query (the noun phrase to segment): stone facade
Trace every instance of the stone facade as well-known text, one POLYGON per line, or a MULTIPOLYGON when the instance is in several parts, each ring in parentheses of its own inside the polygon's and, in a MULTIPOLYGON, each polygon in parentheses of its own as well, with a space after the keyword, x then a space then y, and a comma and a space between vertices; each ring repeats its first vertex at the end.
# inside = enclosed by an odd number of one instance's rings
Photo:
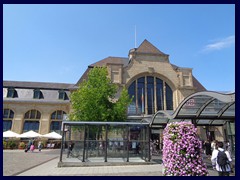
MULTIPOLYGON (((166 90, 165 83, 169 86, 172 92, 172 100, 173 110, 175 110, 184 98, 195 92, 206 90, 197 80, 193 75, 192 68, 187 68, 179 67, 170 63, 169 56, 158 49, 145 39, 139 47, 129 50, 128 58, 116 57, 108 57, 89 66, 85 72, 76 84, 47 83, 27 82, 3 81, 3 109, 9 109, 14 112, 14 116, 12 120, 12 125, 11 130, 17 133, 22 133, 25 119, 24 116, 29 110, 36 110, 41 113, 41 117, 39 120, 39 134, 45 134, 51 131, 50 126, 52 121, 60 121, 63 119, 53 120, 51 119, 51 115, 56 111, 62 111, 68 114, 71 110, 71 104, 69 98, 70 93, 75 90, 84 79, 87 79, 87 75, 91 68, 98 66, 106 66, 108 70, 108 74, 112 82, 118 85, 119 89, 116 95, 117 100, 123 87, 129 88, 132 83, 141 77, 154 77, 154 91, 153 98, 157 100, 156 89, 156 79, 158 78, 162 80, 163 84, 163 93, 166 97, 166 90), (14 88, 18 97, 7 97, 8 95, 9 88, 14 88), (43 98, 33 99, 35 89, 40 90, 43 98), (66 93, 67 99, 59 99, 59 95, 60 91, 64 91, 66 93)), ((145 109, 145 115, 151 115, 155 113, 148 113, 147 95, 145 99, 146 104, 145 109)), ((166 98, 164 98, 163 107, 164 110, 168 110, 167 105, 166 98)), ((154 112, 158 111, 157 105, 157 101, 154 101, 154 112)), ((142 116, 136 116, 131 119, 141 120, 142 116)), ((222 134, 221 129, 216 135, 218 138, 218 134, 222 134)), ((145 82, 145 89, 147 93, 147 85, 145 82)), ((199 129, 199 132, 202 133, 203 129, 199 129)))

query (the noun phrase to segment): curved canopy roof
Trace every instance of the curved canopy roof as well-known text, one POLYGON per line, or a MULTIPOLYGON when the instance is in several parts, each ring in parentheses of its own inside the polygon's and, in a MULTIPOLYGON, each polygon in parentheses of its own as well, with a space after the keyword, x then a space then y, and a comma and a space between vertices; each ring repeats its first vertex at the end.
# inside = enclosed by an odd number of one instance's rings
POLYGON ((154 115, 150 124, 151 127, 156 126, 165 126, 167 123, 179 121, 194 121, 198 125, 215 125, 213 126, 220 125, 224 125, 227 121, 234 122, 235 118, 235 93, 224 94, 216 92, 208 91, 204 91, 202 92, 198 92, 193 94, 189 96, 183 100, 175 111, 162 111, 164 110, 159 111, 154 115))

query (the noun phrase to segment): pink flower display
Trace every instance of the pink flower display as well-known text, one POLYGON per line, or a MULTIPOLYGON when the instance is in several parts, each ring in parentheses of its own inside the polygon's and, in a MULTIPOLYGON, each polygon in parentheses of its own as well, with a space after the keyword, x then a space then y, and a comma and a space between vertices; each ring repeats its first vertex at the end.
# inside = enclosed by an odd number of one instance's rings
POLYGON ((208 174, 207 167, 203 160, 201 152, 202 145, 201 142, 197 136, 197 130, 192 123, 188 122, 175 122, 167 125, 163 132, 163 159, 164 171, 163 175, 166 176, 207 176, 208 174))

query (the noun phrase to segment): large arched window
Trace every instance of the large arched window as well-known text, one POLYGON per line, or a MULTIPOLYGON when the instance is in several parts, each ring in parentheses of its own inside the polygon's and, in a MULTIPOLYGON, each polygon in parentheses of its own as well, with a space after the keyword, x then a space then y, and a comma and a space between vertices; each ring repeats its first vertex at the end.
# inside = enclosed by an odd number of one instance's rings
POLYGON ((3 131, 11 130, 12 126, 12 121, 14 116, 14 112, 12 110, 8 109, 4 109, 3 112, 3 131))
POLYGON ((58 110, 54 112, 51 114, 51 121, 50 128, 50 132, 54 132, 52 131, 59 133, 61 132, 61 127, 64 114, 65 114, 67 113, 61 110, 58 110))
POLYGON ((23 132, 26 132, 32 130, 36 132, 39 132, 39 121, 41 117, 41 113, 39 111, 35 110, 31 110, 27 112, 26 111, 24 118, 24 123, 23 132))
POLYGON ((133 100, 128 109, 128 113, 129 115, 142 114, 154 114, 156 111, 161 110, 172 110, 173 108, 173 92, 169 85, 165 82, 159 78, 152 76, 145 76, 139 78, 132 82, 128 89, 128 94, 129 92, 130 97, 133 97, 133 100))

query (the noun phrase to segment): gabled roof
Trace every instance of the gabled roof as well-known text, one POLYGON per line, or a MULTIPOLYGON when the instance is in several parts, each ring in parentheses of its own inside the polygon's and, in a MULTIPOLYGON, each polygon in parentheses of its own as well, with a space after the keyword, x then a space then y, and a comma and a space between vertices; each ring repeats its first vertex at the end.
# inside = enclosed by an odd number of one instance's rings
POLYGON ((137 49, 136 52, 143 53, 159 54, 164 55, 168 55, 166 54, 165 54, 162 52, 148 41, 145 39, 140 45, 137 49))
MULTIPOLYGON (((128 65, 129 61, 129 59, 128 58, 120 57, 114 57, 110 56, 108 57, 103 59, 99 61, 88 66, 88 67, 84 73, 75 85, 74 88, 76 88, 85 78, 87 81, 88 72, 89 74, 90 69, 96 66, 101 66, 99 67, 105 66, 109 63, 114 64, 120 64, 124 66, 122 67, 126 67, 128 65)), ((135 52, 142 53, 146 53, 163 55, 168 56, 168 55, 162 52, 153 45, 147 40, 145 39, 136 50, 135 52)), ((193 76, 193 86, 196 87, 196 91, 202 91, 206 90, 200 82, 193 76)), ((179 68, 179 67, 173 64, 170 65, 172 65, 174 69, 179 68)))

